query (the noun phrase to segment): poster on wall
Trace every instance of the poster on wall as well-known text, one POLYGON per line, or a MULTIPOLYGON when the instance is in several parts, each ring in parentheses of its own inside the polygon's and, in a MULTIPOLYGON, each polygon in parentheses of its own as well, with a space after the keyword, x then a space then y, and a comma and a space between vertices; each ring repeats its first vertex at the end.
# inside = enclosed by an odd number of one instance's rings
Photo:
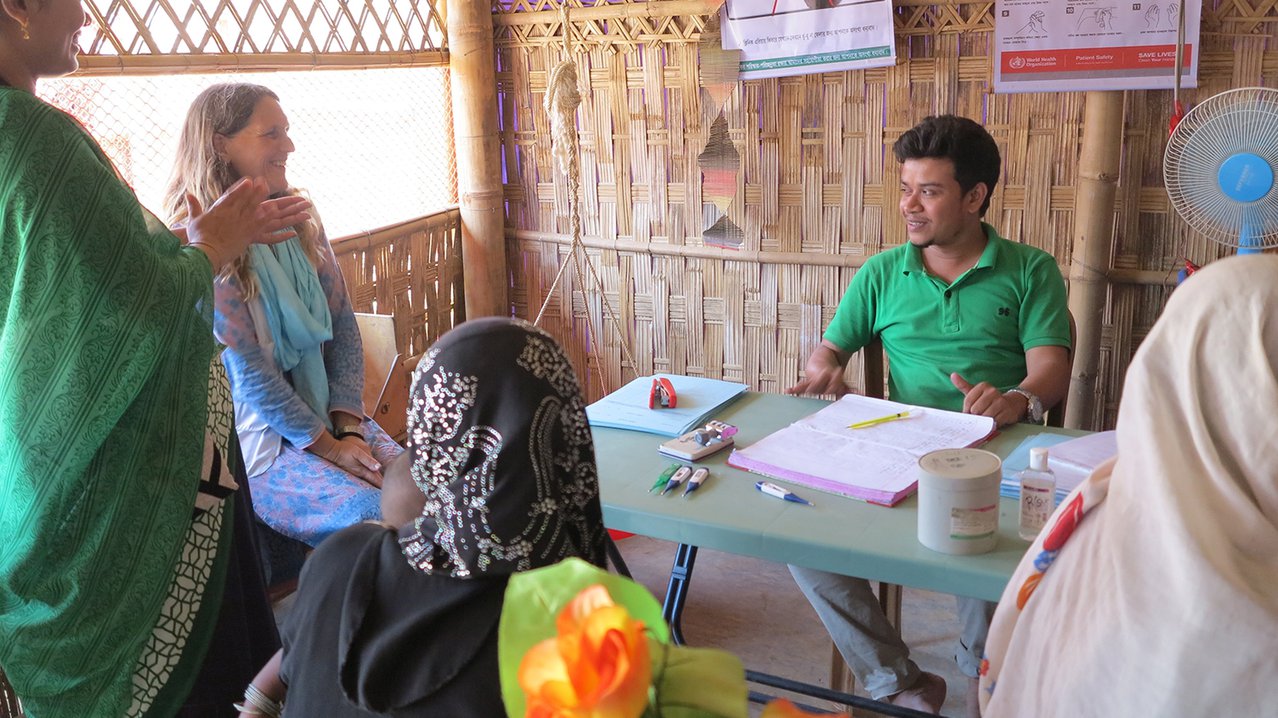
POLYGON ((721 12, 723 48, 741 51, 740 79, 754 79, 886 66, 896 64, 891 0, 726 0, 721 12))
MULTIPOLYGON (((1168 89, 1173 87, 1180 4, 1165 0, 1000 0, 995 7, 995 58, 994 87, 996 92, 1049 92, 1090 90, 1168 89)), ((1181 0, 1186 3, 1182 87, 1197 87, 1201 1, 1181 0)))

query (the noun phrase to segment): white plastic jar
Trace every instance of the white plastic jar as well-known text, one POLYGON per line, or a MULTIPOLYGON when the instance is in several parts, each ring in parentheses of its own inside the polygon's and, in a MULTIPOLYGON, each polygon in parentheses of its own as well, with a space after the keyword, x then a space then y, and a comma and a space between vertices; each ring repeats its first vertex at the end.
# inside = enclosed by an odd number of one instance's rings
POLYGON ((925 547, 948 554, 977 554, 992 551, 996 546, 999 515, 999 489, 1001 477, 1001 459, 991 452, 970 448, 934 450, 919 459, 918 539, 925 547))

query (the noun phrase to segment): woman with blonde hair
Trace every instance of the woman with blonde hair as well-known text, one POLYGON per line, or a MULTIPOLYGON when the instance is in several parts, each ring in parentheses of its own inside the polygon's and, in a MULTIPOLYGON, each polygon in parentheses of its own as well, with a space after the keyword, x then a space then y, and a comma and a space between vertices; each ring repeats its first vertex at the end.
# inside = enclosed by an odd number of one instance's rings
POLYGON ((280 241, 271 234, 308 219, 306 200, 268 200, 265 182, 242 181, 215 195, 183 199, 188 217, 184 244, 141 206, 99 147, 75 119, 35 97, 36 80, 76 70, 78 36, 87 19, 79 0, 0 0, 0 663, 29 717, 172 716, 184 707, 198 711, 189 696, 209 696, 242 680, 205 656, 273 651, 277 643, 253 554, 244 548, 252 513, 234 478, 239 462, 223 373, 212 337, 212 275, 254 242, 280 241))
MULTIPOLYGON (((273 530, 313 546, 342 527, 379 517, 380 467, 403 451, 379 426, 364 417, 362 404, 363 370, 361 340, 341 273, 319 222, 313 219, 297 225, 296 236, 275 246, 256 248, 226 267, 215 281, 215 334, 226 347, 223 355, 231 380, 238 432, 259 517, 273 530)), ((207 87, 191 104, 179 142, 177 164, 165 204, 173 223, 185 222, 184 194, 210 198, 244 177, 264 180, 275 198, 298 194, 286 178, 288 156, 294 151, 287 118, 275 93, 262 85, 229 83, 207 87)))

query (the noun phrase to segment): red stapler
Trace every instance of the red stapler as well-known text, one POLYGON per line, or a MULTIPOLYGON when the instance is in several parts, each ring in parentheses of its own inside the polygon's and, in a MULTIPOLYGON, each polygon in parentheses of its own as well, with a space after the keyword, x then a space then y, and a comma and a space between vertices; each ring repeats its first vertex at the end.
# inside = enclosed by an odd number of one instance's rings
POLYGON ((667 378, 663 377, 654 377, 652 384, 649 399, 649 409, 668 408, 677 408, 677 397, 673 386, 667 378))

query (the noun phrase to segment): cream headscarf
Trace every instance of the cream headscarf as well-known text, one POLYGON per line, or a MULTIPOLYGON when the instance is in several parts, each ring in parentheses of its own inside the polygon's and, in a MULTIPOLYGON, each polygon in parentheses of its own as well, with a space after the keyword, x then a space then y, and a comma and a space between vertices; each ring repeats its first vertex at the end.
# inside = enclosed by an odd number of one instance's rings
POLYGON ((1135 357, 1127 375, 1118 421, 1118 458, 1102 466, 1065 500, 1021 563, 1003 595, 990 630, 981 681, 981 705, 986 718, 1071 716, 1260 716, 1278 711, 1278 417, 1278 256, 1248 256, 1216 261, 1178 289, 1135 357))

